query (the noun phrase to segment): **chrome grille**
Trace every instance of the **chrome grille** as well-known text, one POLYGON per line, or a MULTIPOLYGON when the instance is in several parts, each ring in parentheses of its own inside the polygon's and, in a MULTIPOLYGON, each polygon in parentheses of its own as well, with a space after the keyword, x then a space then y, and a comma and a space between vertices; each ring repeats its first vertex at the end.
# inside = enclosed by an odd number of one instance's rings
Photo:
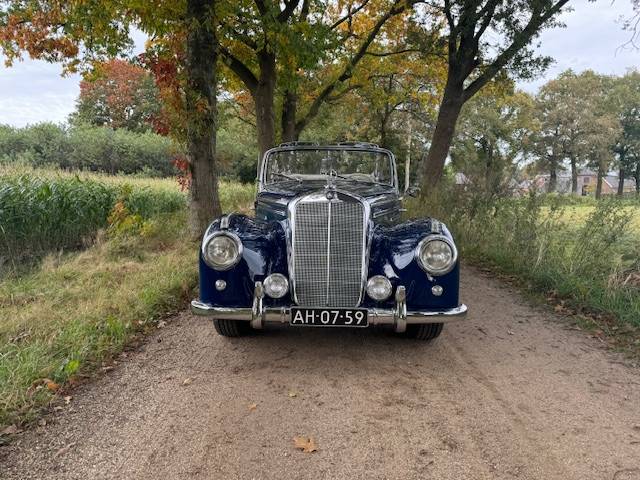
POLYGON ((355 307, 359 303, 363 286, 363 251, 365 247, 364 212, 363 204, 346 196, 346 201, 314 198, 308 201, 302 200, 295 206, 293 244, 293 271, 295 292, 298 303, 305 306, 355 307))

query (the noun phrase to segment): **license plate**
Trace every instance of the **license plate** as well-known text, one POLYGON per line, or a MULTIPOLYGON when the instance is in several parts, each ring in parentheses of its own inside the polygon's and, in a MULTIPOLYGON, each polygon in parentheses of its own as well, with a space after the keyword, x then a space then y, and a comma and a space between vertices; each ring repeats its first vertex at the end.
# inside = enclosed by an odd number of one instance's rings
POLYGON ((310 308, 292 308, 291 311, 290 325, 295 326, 310 326, 329 327, 333 326, 348 327, 368 327, 368 313, 366 309, 342 309, 338 308, 334 309, 310 308))

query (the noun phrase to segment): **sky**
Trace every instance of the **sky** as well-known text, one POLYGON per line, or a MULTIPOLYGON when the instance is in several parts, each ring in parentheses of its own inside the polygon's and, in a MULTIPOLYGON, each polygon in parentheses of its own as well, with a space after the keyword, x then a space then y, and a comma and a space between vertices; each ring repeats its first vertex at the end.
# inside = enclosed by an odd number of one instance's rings
MULTIPOLYGON (((622 29, 622 19, 632 16, 631 0, 599 0, 592 2, 585 0, 571 0, 575 11, 563 14, 561 20, 566 24, 566 28, 547 30, 541 34, 539 52, 554 58, 556 62, 543 76, 531 82, 518 84, 524 90, 534 93, 543 83, 569 68, 579 72, 589 68, 604 74, 623 74, 630 68, 640 67, 640 51, 630 47, 623 47, 630 39, 631 33, 622 29)), ((79 75, 61 77, 62 67, 58 65, 26 59, 10 68, 0 65, 0 124, 19 126, 45 121, 64 122, 75 107, 75 102, 79 92, 79 75)), ((137 49, 145 42, 142 33, 136 32, 137 49)))

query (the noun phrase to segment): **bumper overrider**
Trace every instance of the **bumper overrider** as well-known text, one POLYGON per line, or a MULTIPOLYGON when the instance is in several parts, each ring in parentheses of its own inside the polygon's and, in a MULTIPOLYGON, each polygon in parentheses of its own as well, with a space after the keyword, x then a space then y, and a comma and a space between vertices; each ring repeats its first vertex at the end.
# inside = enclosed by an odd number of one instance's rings
MULTIPOLYGON (((191 303, 191 310, 193 314, 207 317, 211 319, 220 319, 240 321, 249 321, 254 329, 262 329, 266 323, 283 324, 289 324, 291 316, 291 311, 289 307, 265 307, 263 301, 265 294, 262 282, 255 282, 252 308, 240 308, 214 306, 194 299, 191 303)), ((454 308, 442 310, 430 310, 408 311, 406 303, 406 290, 404 286, 399 286, 396 291, 395 298, 395 309, 386 309, 368 308, 369 325, 392 325, 395 331, 399 333, 405 332, 408 324, 445 323, 465 319, 467 312, 467 306, 463 304, 454 308)))

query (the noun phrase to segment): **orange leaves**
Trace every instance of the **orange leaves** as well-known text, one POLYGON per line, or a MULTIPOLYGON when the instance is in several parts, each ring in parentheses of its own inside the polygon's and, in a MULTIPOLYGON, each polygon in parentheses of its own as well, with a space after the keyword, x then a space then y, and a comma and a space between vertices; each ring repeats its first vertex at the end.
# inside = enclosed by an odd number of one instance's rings
POLYGON ((297 436, 293 438, 294 446, 295 448, 300 450, 305 453, 312 453, 317 451, 318 449, 317 445, 312 437, 307 437, 297 436))

